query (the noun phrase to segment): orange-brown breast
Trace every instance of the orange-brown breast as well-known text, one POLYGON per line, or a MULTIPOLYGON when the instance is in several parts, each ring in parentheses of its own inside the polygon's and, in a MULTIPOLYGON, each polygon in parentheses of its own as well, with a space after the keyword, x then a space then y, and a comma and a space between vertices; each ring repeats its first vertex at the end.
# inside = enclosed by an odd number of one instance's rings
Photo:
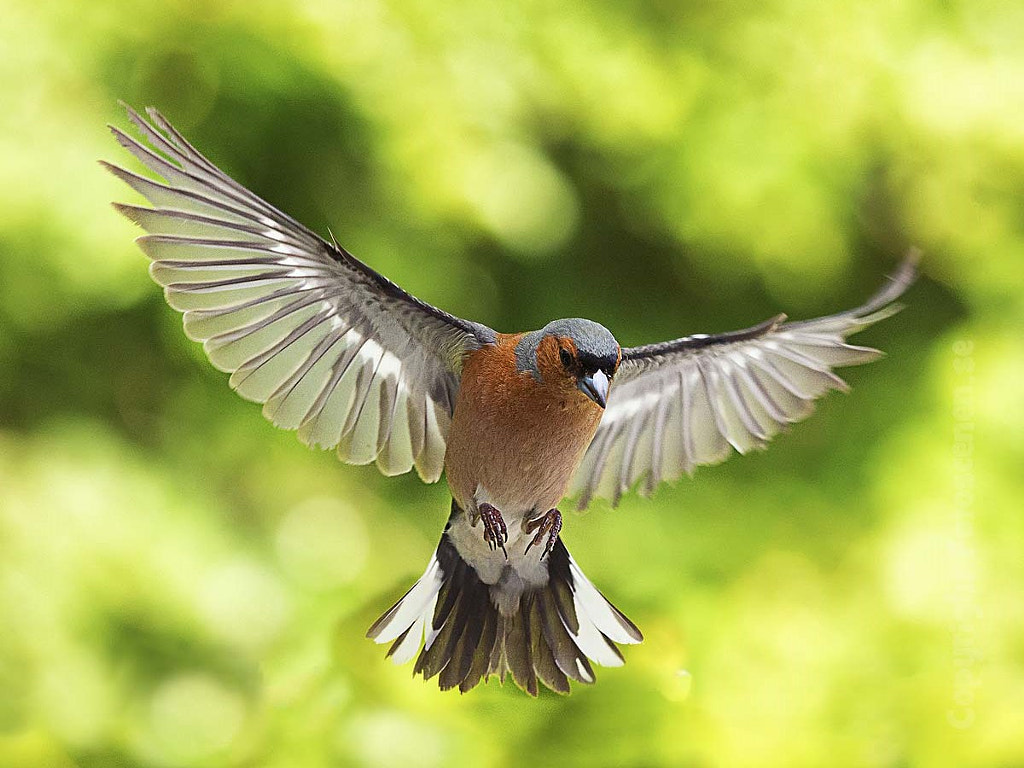
POLYGON ((500 334, 496 345, 484 347, 471 355, 464 363, 463 374, 448 440, 446 475, 453 496, 463 509, 474 509, 477 488, 483 486, 492 504, 511 515, 523 514, 531 510, 545 511, 558 505, 596 430, 604 411, 577 388, 574 378, 565 372, 558 355, 558 342, 552 337, 543 339, 537 353, 541 382, 530 373, 516 370, 515 345, 523 335, 500 334))

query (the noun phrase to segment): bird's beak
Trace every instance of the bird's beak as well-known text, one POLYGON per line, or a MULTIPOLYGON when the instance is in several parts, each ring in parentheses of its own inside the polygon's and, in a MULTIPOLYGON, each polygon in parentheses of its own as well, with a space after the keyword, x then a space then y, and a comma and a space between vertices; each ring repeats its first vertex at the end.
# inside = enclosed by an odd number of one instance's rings
POLYGON ((601 407, 605 409, 609 386, 609 379, 603 371, 599 370, 592 375, 581 377, 578 385, 579 389, 601 407))

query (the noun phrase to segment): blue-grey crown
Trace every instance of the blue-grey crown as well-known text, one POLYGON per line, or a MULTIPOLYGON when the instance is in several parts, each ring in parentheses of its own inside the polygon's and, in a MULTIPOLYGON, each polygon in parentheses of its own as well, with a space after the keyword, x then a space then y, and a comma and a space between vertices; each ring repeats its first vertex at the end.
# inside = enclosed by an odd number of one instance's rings
POLYGON ((553 335, 572 339, 577 349, 577 356, 583 368, 588 371, 604 370, 608 372, 613 371, 619 356, 619 346, 612 333, 599 323, 583 318, 569 318, 552 321, 539 330, 528 333, 519 342, 516 349, 517 367, 519 371, 530 371, 539 381, 540 377, 537 365, 537 349, 543 338, 553 335))

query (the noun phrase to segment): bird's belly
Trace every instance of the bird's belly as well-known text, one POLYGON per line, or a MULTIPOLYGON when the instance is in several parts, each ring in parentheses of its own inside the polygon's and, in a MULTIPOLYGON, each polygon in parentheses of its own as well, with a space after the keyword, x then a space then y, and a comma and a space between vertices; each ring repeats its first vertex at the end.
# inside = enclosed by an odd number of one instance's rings
POLYGON ((531 446, 527 443, 519 446, 518 450, 500 460, 480 466, 475 474, 473 500, 477 504, 487 501, 502 512, 506 519, 518 521, 541 514, 558 505, 567 489, 579 460, 565 457, 564 452, 550 453, 537 446, 531 446))
POLYGON ((601 414, 568 410, 559 402, 548 403, 533 401, 520 408, 506 402, 502 408, 485 409, 470 415, 456 411, 450 438, 447 464, 448 480, 454 496, 461 506, 471 512, 477 504, 486 500, 502 512, 507 522, 543 514, 560 502, 597 428, 601 414), (484 489, 487 499, 481 498, 480 489, 484 489))
POLYGON ((453 518, 447 530, 447 534, 463 559, 474 568, 482 582, 489 585, 500 585, 503 591, 518 595, 525 591, 542 586, 548 582, 547 563, 542 560, 544 545, 527 548, 535 534, 525 532, 522 522, 524 515, 515 516, 503 514, 506 524, 508 538, 504 545, 504 553, 501 548, 492 549, 484 539, 482 523, 478 520, 473 524, 475 516, 467 513, 462 513, 453 518))
POLYGON ((473 567, 481 581, 490 587, 490 597, 502 612, 510 616, 515 610, 522 594, 545 586, 548 582, 548 561, 543 557, 546 539, 536 546, 529 547, 537 532, 525 530, 525 523, 542 515, 558 505, 593 436, 593 429, 574 430, 561 423, 560 414, 554 414, 547 422, 530 431, 519 431, 515 439, 507 439, 508 432, 504 425, 480 420, 475 422, 474 444, 484 446, 476 453, 463 455, 449 470, 449 483, 456 500, 465 511, 453 518, 447 532, 461 557, 473 567), (483 536, 483 526, 475 511, 485 502, 500 511, 509 535, 504 550, 490 548, 483 536))

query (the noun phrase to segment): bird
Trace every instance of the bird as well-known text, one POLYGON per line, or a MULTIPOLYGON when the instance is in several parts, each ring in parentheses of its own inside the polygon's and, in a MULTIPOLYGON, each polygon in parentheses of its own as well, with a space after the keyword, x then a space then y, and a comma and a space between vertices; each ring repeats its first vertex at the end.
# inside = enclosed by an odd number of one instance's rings
POLYGON ((416 659, 412 673, 464 693, 495 676, 537 697, 540 685, 566 695, 571 683, 594 683, 594 666, 621 666, 623 646, 642 642, 641 631, 593 585, 563 544, 561 502, 574 497, 580 510, 599 497, 617 505, 623 494, 634 489, 643 495, 702 466, 765 447, 771 438, 809 415, 822 395, 848 386, 832 369, 874 361, 882 352, 847 342, 847 337, 899 311, 897 300, 916 279, 918 252, 912 250, 878 291, 857 308, 814 319, 790 322, 784 314, 736 332, 688 335, 666 342, 623 348, 605 326, 584 318, 557 319, 532 332, 502 333, 419 300, 330 239, 321 237, 241 185, 203 156, 155 108, 146 109, 147 118, 124 104, 139 139, 109 125, 116 140, 150 172, 140 174, 101 160, 103 166, 144 198, 149 205, 114 203, 115 209, 146 232, 136 239, 169 305, 183 315, 184 332, 198 343, 240 396, 256 403, 275 426, 294 431, 309 446, 334 450, 344 463, 376 465, 386 477, 414 471, 428 484, 446 478, 452 501, 446 526, 422 576, 366 632, 399 665, 416 659))

